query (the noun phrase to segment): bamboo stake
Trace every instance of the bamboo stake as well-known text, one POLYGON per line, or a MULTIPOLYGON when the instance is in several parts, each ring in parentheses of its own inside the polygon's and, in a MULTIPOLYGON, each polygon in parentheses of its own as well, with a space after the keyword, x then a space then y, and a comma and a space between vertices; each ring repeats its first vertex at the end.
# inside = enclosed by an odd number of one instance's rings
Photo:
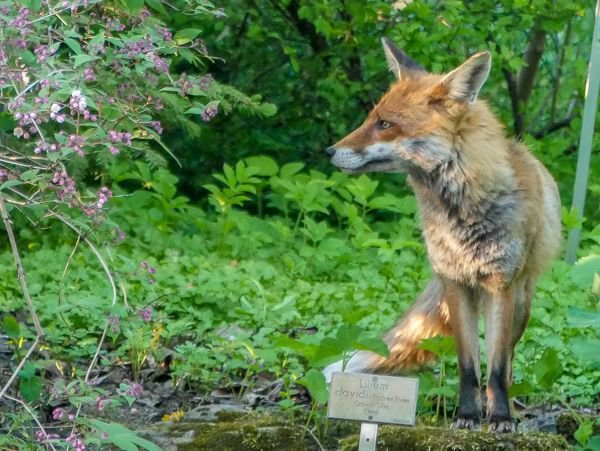
MULTIPOLYGON (((579 147, 572 207, 576 209, 579 219, 583 216, 590 165, 595 120, 598 104, 598 96, 600 85, 600 0, 596 0, 595 21, 586 86, 586 93, 579 147)), ((569 263, 574 263, 580 238, 581 228, 579 227, 570 231, 568 239, 565 260, 569 263)))

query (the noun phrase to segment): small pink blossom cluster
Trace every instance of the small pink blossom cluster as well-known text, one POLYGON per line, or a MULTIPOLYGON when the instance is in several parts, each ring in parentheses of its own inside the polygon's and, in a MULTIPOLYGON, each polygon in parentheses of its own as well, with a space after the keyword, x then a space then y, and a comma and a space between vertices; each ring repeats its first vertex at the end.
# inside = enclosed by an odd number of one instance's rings
MULTIPOLYGON (((153 267, 149 265, 147 261, 142 261, 140 265, 140 267, 148 272, 148 274, 152 275, 156 273, 156 268, 153 267)), ((151 277, 146 281, 150 284, 154 284, 155 280, 151 277)))
POLYGON ((117 132, 114 130, 112 130, 108 132, 107 136, 110 141, 115 142, 119 142, 127 145, 130 146, 132 145, 131 138, 132 138, 132 134, 128 132, 117 132))
POLYGON ((59 434, 55 434, 53 433, 49 434, 42 430, 38 430, 35 434, 37 442, 43 443, 47 443, 50 440, 56 440, 60 438, 59 434))
POLYGON ((166 28, 161 27, 159 30, 162 35, 163 39, 166 41, 172 41, 173 37, 172 33, 166 28))
POLYGON ((44 152, 53 152, 59 149, 59 145, 55 144, 50 144, 44 141, 37 141, 34 149, 34 153, 39 154, 43 153, 44 152))
POLYGON ((152 61, 154 65, 155 70, 159 73, 163 74, 164 73, 168 73, 169 69, 169 64, 167 60, 158 56, 159 55, 152 55, 152 61))
POLYGON ((82 439, 78 437, 78 435, 74 432, 73 431, 66 439, 67 442, 71 444, 75 451, 82 451, 86 448, 82 439))
MULTIPOLYGON (((110 130, 107 135, 108 140, 113 143, 126 144, 124 145, 131 146, 132 144, 132 134, 128 132, 117 132, 114 130, 110 130)), ((116 155, 120 153, 120 149, 113 144, 108 147, 112 155, 116 155)))
POLYGON ((52 418, 55 420, 60 420, 64 417, 65 413, 64 409, 58 407, 54 409, 52 413, 52 418))
POLYGON ((200 88, 202 91, 206 91, 211 85, 214 81, 212 75, 208 74, 205 75, 198 80, 183 73, 177 83, 179 90, 180 95, 185 96, 189 95, 193 88, 196 87, 200 88))
POLYGON ((124 47, 120 51, 120 53, 125 54, 130 58, 138 57, 142 55, 150 52, 154 49, 153 44, 151 39, 146 37, 135 41, 126 43, 124 47))
POLYGON ((102 209, 104 205, 113 195, 111 191, 106 187, 102 187, 97 193, 98 200, 96 205, 98 209, 102 209))
POLYGON ((22 137, 27 140, 32 134, 36 134, 38 131, 37 126, 43 122, 42 118, 35 112, 26 113, 16 112, 13 117, 18 121, 18 126, 13 131, 14 136, 18 137, 18 138, 22 137))
MULTIPOLYGON (((132 396, 138 398, 143 394, 143 387, 141 384, 137 383, 134 382, 128 389, 126 392, 127 395, 132 396)), ((150 311, 150 315, 151 317, 151 313, 150 311)), ((145 321, 149 321, 149 318, 148 320, 145 321)))
POLYGON ((81 136, 72 134, 68 136, 67 141, 67 146, 72 148, 78 155, 82 157, 85 156, 85 151, 84 153, 83 147, 85 143, 85 139, 81 136))
MULTIPOLYGON (((18 11, 18 15, 10 21, 8 25, 12 27, 19 28, 25 28, 29 25, 29 21, 28 17, 30 13, 30 10, 22 6, 18 11)), ((8 15, 8 12, 5 14, 8 15)))
POLYGON ((84 80, 90 82, 95 81, 96 79, 95 74, 92 68, 86 68, 84 71, 84 80))
POLYGON ((212 75, 211 74, 207 74, 200 78, 199 85, 201 90, 205 91, 211 86, 214 81, 214 79, 212 75))
POLYGON ((156 132, 156 133, 161 134, 163 133, 163 129, 160 122, 158 121, 152 121, 151 120, 150 125, 156 132))
POLYGON ((96 403, 97 409, 99 412, 103 412, 107 405, 108 406, 111 402, 111 400, 101 396, 98 396, 96 399, 96 403))
POLYGON ((73 196, 76 191, 75 181, 71 178, 68 175, 65 170, 55 171, 52 182, 60 188, 57 191, 57 196, 61 201, 69 198, 73 196))
POLYGON ((209 105, 200 114, 203 121, 208 122, 214 118, 218 113, 218 106, 216 105, 209 105))
POLYGON ((36 56, 36 60, 38 64, 45 62, 48 57, 55 53, 56 49, 57 48, 52 48, 46 45, 39 45, 34 49, 34 53, 36 56))
POLYGON ((89 44, 84 46, 84 47, 90 55, 94 56, 99 55, 103 55, 107 52, 103 44, 99 43, 91 43, 89 44))
POLYGON ((91 113, 87 107, 87 102, 86 97, 82 95, 80 90, 72 90, 71 96, 69 105, 71 110, 71 115, 74 116, 78 114, 83 114, 85 120, 97 121, 97 116, 91 113))
POLYGON ((124 26, 126 25, 122 24, 118 18, 109 18, 106 23, 106 27, 111 31, 116 31, 121 32, 119 31, 124 31, 126 27, 124 26))
POLYGON ((103 187, 96 193, 97 199, 94 204, 86 206, 81 207, 84 213, 88 216, 93 216, 97 215, 104 206, 113 195, 111 191, 107 187, 103 187))
POLYGON ((147 307, 143 308, 138 311, 138 315, 143 321, 147 322, 151 321, 152 317, 152 308, 150 307, 147 307))
POLYGON ((0 182, 1 182, 5 181, 8 177, 8 174, 7 170, 3 169, 0 169, 0 182))
POLYGON ((64 123, 65 119, 65 115, 60 113, 60 112, 62 108, 59 104, 55 103, 54 102, 51 106, 50 113, 50 118, 55 121, 59 123, 64 123))

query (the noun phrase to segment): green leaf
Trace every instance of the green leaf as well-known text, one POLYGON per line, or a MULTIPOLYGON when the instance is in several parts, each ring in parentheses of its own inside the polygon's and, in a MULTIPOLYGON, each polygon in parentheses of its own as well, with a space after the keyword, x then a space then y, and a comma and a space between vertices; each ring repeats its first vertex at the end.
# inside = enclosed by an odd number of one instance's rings
POLYGON ((583 362, 591 362, 596 366, 600 365, 600 353, 597 351, 600 350, 600 339, 588 337, 574 337, 569 340, 568 344, 573 353, 579 357, 583 362))
POLYGON ((519 397, 531 395, 534 391, 534 388, 529 381, 525 380, 519 383, 511 385, 509 389, 509 395, 512 399, 512 397, 519 397))
POLYGON ((422 349, 427 350, 435 354, 441 358, 445 358, 452 357, 456 356, 456 343, 454 338, 450 336, 437 336, 430 338, 421 340, 420 345, 419 343, 418 348, 422 349))
POLYGON ((124 0, 127 7, 130 12, 135 13, 142 9, 144 5, 144 0, 124 0))
POLYGON ((285 348, 296 352, 308 359, 311 359, 314 355, 317 349, 317 346, 313 344, 309 344, 302 342, 298 340, 287 337, 282 337, 275 342, 274 345, 279 348, 285 348))
POLYGON ((542 355, 541 359, 534 364, 533 371, 538 381, 538 384, 545 388, 550 389, 562 374, 564 369, 556 351, 551 348, 547 348, 542 355))
POLYGON ((340 326, 338 330, 336 335, 337 343, 344 351, 348 351, 356 349, 353 344, 364 332, 364 330, 358 326, 354 325, 349 325, 345 324, 340 326))
POLYGON ((580 445, 585 446, 593 433, 593 426, 592 422, 588 419, 583 419, 578 428, 574 433, 574 437, 580 445))
POLYGON ((19 373, 19 377, 24 379, 28 379, 32 378, 35 374, 35 366, 30 362, 26 362, 23 367, 19 373))
POLYGON ((579 287, 584 289, 588 289, 592 288, 593 281, 596 274, 600 274, 600 255, 591 255, 580 259, 579 259, 572 269, 570 276, 574 283, 579 287))
POLYGON ((270 117, 274 116, 277 112, 278 110, 276 105, 271 103, 264 103, 260 105, 259 104, 258 110, 257 108, 258 113, 266 117, 270 117))
POLYGON ((327 337, 321 341, 311 361, 311 366, 319 368, 342 359, 344 355, 345 350, 335 338, 327 337))
POLYGON ((73 64, 74 68, 76 68, 82 65, 92 61, 98 60, 99 58, 98 56, 94 56, 85 54, 82 54, 74 56, 73 60, 73 64))
POLYGON ((86 424, 101 432, 105 432, 108 434, 106 441, 126 451, 137 451, 138 447, 150 451, 161 451, 160 447, 150 441, 138 436, 135 432, 117 423, 109 423, 95 419, 81 419, 79 420, 82 424, 86 424))
POLYGON ((42 381, 40 377, 35 375, 35 366, 31 362, 27 362, 19 373, 19 389, 22 396, 27 402, 33 402, 39 400, 40 398, 42 387, 42 381))
POLYGON ((12 115, 8 112, 4 111, 6 112, 0 112, 0 131, 8 132, 13 130, 17 125, 17 123, 14 119, 12 115))
POLYGON ((269 177, 277 175, 279 168, 278 164, 272 158, 265 156, 253 156, 245 159, 246 164, 250 167, 254 167, 258 170, 257 175, 265 176, 269 177))
POLYGON ((600 311, 588 311, 584 310, 574 307, 570 307, 568 310, 567 323, 570 327, 579 328, 591 327, 594 328, 600 328, 600 311))
POLYGON ((178 31, 174 36, 174 40, 176 44, 181 45, 188 43, 194 40, 201 32, 201 30, 192 28, 187 28, 178 31))
POLYGON ((8 315, 3 318, 2 323, 2 329, 8 337, 15 339, 21 337, 20 326, 17 320, 12 315, 8 315))
POLYGON ((374 352, 375 353, 384 357, 389 357, 390 353, 387 345, 381 338, 375 337, 361 337, 354 342, 353 344, 356 349, 374 352))
POLYGON ((145 3, 152 9, 156 11, 166 17, 169 17, 169 14, 162 4, 162 1, 158 0, 145 0, 145 3))
POLYGON ((328 388, 326 380, 322 372, 313 368, 308 371, 305 376, 297 380, 297 383, 307 388, 313 400, 314 400, 321 404, 325 404, 328 400, 328 388))
POLYGON ((80 55, 84 53, 79 43, 75 40, 71 38, 66 37, 65 39, 64 37, 64 42, 76 55, 80 55))
POLYGON ((280 177, 284 178, 289 178, 293 176, 295 174, 299 172, 304 168, 304 164, 303 163, 299 163, 295 162, 297 163, 288 163, 282 166, 280 170, 280 177))
POLYGON ((0 186, 0 191, 2 191, 5 189, 16 186, 22 185, 24 183, 20 180, 16 179, 11 179, 13 180, 8 180, 3 183, 0 186))

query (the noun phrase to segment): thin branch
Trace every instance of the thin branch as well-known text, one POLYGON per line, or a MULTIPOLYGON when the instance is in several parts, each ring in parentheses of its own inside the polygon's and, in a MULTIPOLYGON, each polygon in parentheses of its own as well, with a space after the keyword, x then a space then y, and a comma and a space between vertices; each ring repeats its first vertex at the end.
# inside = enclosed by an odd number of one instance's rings
POLYGON ((522 114, 520 110, 520 102, 518 94, 517 85, 514 75, 506 67, 502 68, 502 72, 507 82, 508 86, 509 95, 511 102, 513 117, 513 128, 515 133, 517 137, 521 137, 523 133, 523 118, 522 114))
MULTIPOLYGON (((116 305, 117 299, 117 288, 113 277, 105 260, 96 247, 87 236, 88 235, 82 233, 73 223, 66 218, 56 212, 52 212, 50 216, 53 216, 70 228, 88 245, 97 258, 106 274, 112 289, 112 306, 116 305)), ((105 325, 94 355, 92 360, 86 372, 84 380, 85 384, 89 381, 91 373, 96 364, 97 361, 105 340, 109 325, 108 317, 105 321, 105 325)), ((81 411, 82 403, 79 403, 75 416, 76 419, 81 411)), ((76 425, 74 424, 73 429, 74 432, 76 425)))
POLYGON ((39 343, 40 338, 38 336, 24 357, 20 362, 15 370, 9 379, 0 392, 0 399, 3 397, 9 398, 6 394, 7 390, 9 389, 13 382, 16 378, 26 362, 37 347, 39 343))
POLYGON ((558 53, 558 56, 556 62, 556 73, 552 89, 552 97, 550 111, 550 118, 549 123, 552 124, 556 115, 556 107, 558 95, 558 91, 560 86, 560 81, 562 74, 564 56, 571 37, 572 27, 572 22, 568 21, 567 27, 562 47, 558 53))
POLYGON ((322 451, 326 451, 322 444, 314 434, 311 429, 301 424, 299 426, 309 433, 310 435, 316 443, 320 450, 322 451))
POLYGON ((544 129, 533 133, 532 136, 538 139, 542 138, 547 135, 558 130, 563 128, 569 126, 571 122, 576 116, 571 116, 564 119, 551 124, 544 129))
MULTIPOLYGON (((77 239, 75 244, 70 254, 63 270, 61 278, 59 282, 59 287, 58 302, 60 307, 64 294, 63 296, 64 285, 63 283, 67 273, 68 269, 73 258, 79 246, 81 240, 81 236, 77 234, 77 239)), ((59 314, 65 325, 69 326, 69 324, 59 310, 59 314)))
POLYGON ((545 32, 538 24, 533 30, 523 57, 525 65, 521 69, 518 74, 517 89, 518 97, 521 102, 526 103, 532 91, 534 79, 539 67, 539 64, 545 48, 546 30, 545 32))
POLYGON ((16 266, 18 279, 26 302, 29 308, 37 335, 38 338, 44 337, 44 333, 34 306, 32 302, 26 281, 25 272, 20 257, 18 248, 13 231, 11 222, 5 203, 4 198, 0 195, 0 211, 9 239, 16 266))
MULTIPOLYGON (((21 405, 31 416, 38 426, 41 431, 43 432, 45 437, 49 437, 45 429, 31 409, 22 401, 16 398, 14 398, 8 395, 5 395, 5 398, 21 405)), ((55 447, 54 447, 50 441, 45 442, 52 450, 56 451, 55 447)))

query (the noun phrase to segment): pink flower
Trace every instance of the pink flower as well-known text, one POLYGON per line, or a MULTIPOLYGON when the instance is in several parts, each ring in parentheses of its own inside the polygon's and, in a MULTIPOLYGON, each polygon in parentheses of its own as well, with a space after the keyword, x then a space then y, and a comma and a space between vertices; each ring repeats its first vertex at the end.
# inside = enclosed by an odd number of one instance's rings
POLYGON ((62 408, 58 407, 53 410, 52 416, 54 420, 58 420, 62 419, 65 414, 65 412, 62 408))
POLYGON ((137 383, 133 383, 129 388, 126 393, 127 395, 132 396, 137 398, 141 396, 143 392, 143 387, 141 384, 137 383))
POLYGON ((152 308, 150 307, 146 307, 144 308, 143 308, 138 311, 138 315, 146 322, 150 321, 152 318, 152 308))

